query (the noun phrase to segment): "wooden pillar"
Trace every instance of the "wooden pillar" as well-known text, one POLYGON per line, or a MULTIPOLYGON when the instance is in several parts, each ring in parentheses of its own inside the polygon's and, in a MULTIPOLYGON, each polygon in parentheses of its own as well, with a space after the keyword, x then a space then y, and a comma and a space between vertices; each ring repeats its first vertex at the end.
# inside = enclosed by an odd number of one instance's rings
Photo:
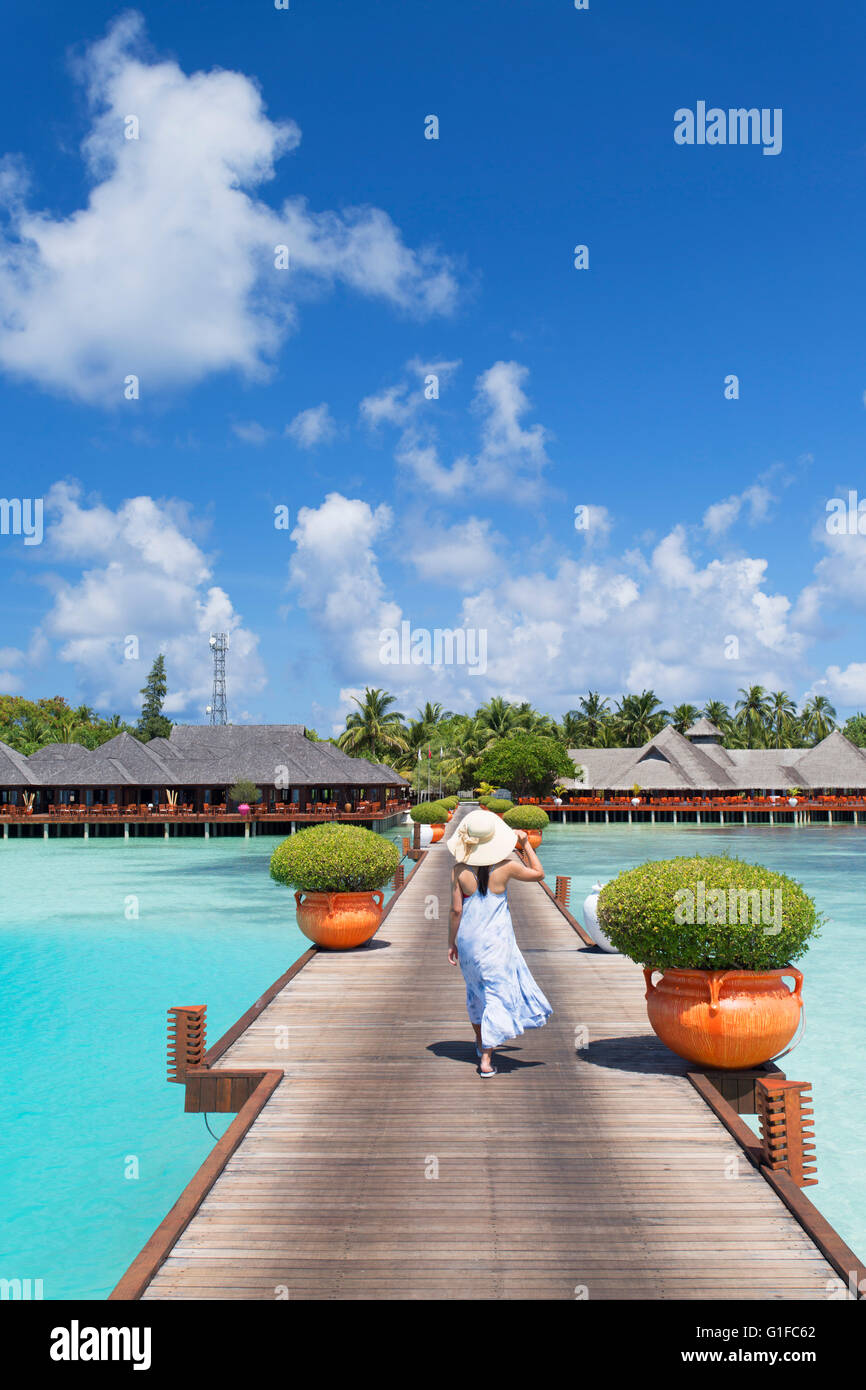
POLYGON ((756 1098, 765 1164, 775 1171, 786 1171, 798 1186, 816 1185, 818 1179, 813 1176, 816 1171, 814 1135, 811 1083, 771 1078, 756 1081, 756 1098))
POLYGON ((206 1049, 206 1006, 174 1006, 168 1010, 168 1082, 183 1082, 186 1072, 189 1068, 202 1066, 206 1049))

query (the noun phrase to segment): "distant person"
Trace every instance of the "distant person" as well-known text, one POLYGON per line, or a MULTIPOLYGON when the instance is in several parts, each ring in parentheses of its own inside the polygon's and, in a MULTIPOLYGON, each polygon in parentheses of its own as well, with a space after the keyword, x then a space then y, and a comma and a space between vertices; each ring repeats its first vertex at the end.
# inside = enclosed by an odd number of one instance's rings
POLYGON ((446 843, 454 858, 448 953, 450 964, 459 964, 466 983, 467 1012, 474 1028, 482 1078, 498 1074, 492 1058, 495 1047, 531 1028, 543 1027, 553 1009, 535 982, 518 947, 507 901, 508 880, 538 882, 544 879, 544 871, 524 831, 514 831, 493 813, 479 808, 465 817, 446 843), (525 861, 512 856, 518 845, 525 861))

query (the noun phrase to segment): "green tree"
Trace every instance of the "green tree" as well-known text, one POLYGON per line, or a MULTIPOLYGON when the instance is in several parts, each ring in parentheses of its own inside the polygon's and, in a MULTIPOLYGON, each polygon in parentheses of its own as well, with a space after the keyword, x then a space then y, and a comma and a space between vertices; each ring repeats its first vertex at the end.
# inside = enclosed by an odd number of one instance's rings
POLYGON ((766 746, 771 714, 771 705, 770 698, 762 685, 754 685, 747 688, 741 688, 738 692, 739 697, 735 704, 736 714, 735 720, 744 733, 749 748, 766 746))
POLYGON ((517 707, 499 696, 490 699, 477 710, 476 715, 480 732, 486 746, 490 746, 497 740, 509 734, 520 726, 517 707))
POLYGON ((674 707, 670 712, 669 721, 676 731, 683 735, 699 718, 699 710, 693 704, 684 703, 674 707))
POLYGON ((612 721, 612 713, 606 698, 602 698, 598 692, 589 691, 579 702, 579 715, 585 727, 585 746, 613 746, 604 744, 599 741, 603 733, 609 731, 612 721))
POLYGON ((146 742, 157 737, 170 737, 172 722, 161 713, 167 691, 167 683, 164 654, 160 653, 154 660, 145 686, 139 691, 144 697, 141 715, 137 729, 138 738, 146 742))
POLYGON ((345 729, 337 740, 337 746, 349 753, 366 757, 378 763, 386 755, 404 753, 408 747, 403 715, 389 707, 395 703, 395 697, 378 688, 366 688, 362 699, 352 697, 359 708, 348 715, 345 729))
POLYGON ((792 747, 798 726, 796 702, 784 691, 776 691, 769 695, 768 729, 774 748, 792 747))
POLYGON ((630 694, 625 695, 616 707, 615 718, 618 732, 627 747, 639 747, 648 742, 660 732, 664 725, 667 712, 660 708, 661 702, 652 691, 645 690, 640 695, 630 694))
POLYGON ((836 728, 836 711, 826 696, 818 695, 813 695, 806 703, 803 708, 801 717, 804 729, 807 735, 811 737, 814 743, 818 743, 836 728))
POLYGON ((866 714, 859 712, 847 720, 842 731, 845 737, 857 746, 862 748, 866 747, 866 714))
POLYGON ((508 788, 513 795, 544 794, 551 791, 555 782, 561 777, 574 778, 577 773, 574 764, 559 741, 551 736, 518 730, 508 737, 500 738, 493 746, 486 749, 480 761, 479 771, 484 780, 495 785, 508 788))
POLYGON ((242 778, 237 780, 229 790, 228 794, 230 801, 236 805, 245 804, 254 805, 261 801, 263 794, 260 788, 251 780, 242 778))
POLYGON ((715 700, 710 700, 704 706, 701 712, 703 716, 723 731, 730 722, 731 717, 727 706, 723 701, 715 700))

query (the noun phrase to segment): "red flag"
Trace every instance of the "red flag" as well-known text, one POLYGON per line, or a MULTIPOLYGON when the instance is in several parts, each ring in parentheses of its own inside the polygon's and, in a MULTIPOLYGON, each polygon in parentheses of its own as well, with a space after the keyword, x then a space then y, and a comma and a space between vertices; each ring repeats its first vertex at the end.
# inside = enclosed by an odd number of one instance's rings
POLYGON ((428 759, 432 759, 432 754, 431 749, 428 745, 428 759))

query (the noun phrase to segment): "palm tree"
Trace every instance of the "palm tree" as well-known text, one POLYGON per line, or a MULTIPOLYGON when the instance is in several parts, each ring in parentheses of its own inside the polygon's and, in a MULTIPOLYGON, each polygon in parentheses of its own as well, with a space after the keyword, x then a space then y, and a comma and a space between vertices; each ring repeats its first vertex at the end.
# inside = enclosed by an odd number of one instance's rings
POLYGON ((777 748, 792 746, 792 736, 797 726, 797 711, 795 702, 784 690, 770 693, 769 731, 772 737, 773 745, 777 748))
POLYGON ((615 717, 619 733, 628 747, 638 747, 650 741, 663 727, 667 712, 659 708, 661 702, 652 691, 643 691, 640 695, 630 694, 625 695, 617 706, 615 717))
POLYGON ((395 701, 395 697, 378 688, 366 688, 363 699, 353 698, 360 711, 348 714, 345 729, 337 741, 337 746, 348 752, 370 757, 371 761, 377 762, 387 753, 404 753, 408 746, 402 714, 389 708, 395 701))
POLYGON ((699 711, 695 705, 684 703, 675 707, 670 712, 669 718, 671 724, 678 733, 682 734, 696 722, 699 716, 699 711))
POLYGON ((449 722, 445 753, 442 763, 443 778, 457 778, 461 788, 469 788, 474 784, 475 775, 488 739, 478 717, 470 715, 452 717, 449 722))
POLYGON ((516 724, 520 729, 537 734, 555 736, 556 732, 556 723, 550 715, 540 713, 529 702, 522 702, 521 704, 513 707, 516 712, 516 724))
POLYGON ((28 756, 50 743, 56 741, 56 733, 55 726, 47 719, 41 716, 31 714, 26 716, 19 726, 10 733, 8 739, 9 744, 18 752, 28 756))
POLYGON ((476 715, 482 734, 488 746, 493 744, 497 739, 506 736, 520 725, 517 707, 501 697, 493 697, 477 710, 476 715))
POLYGON ((611 715, 607 699, 600 697, 598 692, 589 691, 579 702, 579 712, 586 731, 587 746, 597 746, 597 740, 604 726, 610 723, 611 715))
POLYGON ((724 731, 731 721, 731 717, 727 706, 723 701, 711 700, 706 703, 701 712, 703 716, 713 723, 720 729, 724 731))
POLYGON ((813 738, 813 743, 818 743, 837 727, 836 722, 836 711, 827 697, 820 695, 813 695, 806 703, 803 708, 801 717, 804 731, 813 738))
POLYGON ((770 700, 763 686, 755 685, 739 689, 735 707, 737 711, 736 720, 746 735, 748 748, 756 746, 754 740, 757 736, 759 746, 765 746, 770 713, 770 700))
POLYGON ((584 720, 577 711, 572 710, 567 712, 558 723, 555 730, 555 734, 566 747, 576 747, 583 746, 583 742, 586 732, 584 720))

